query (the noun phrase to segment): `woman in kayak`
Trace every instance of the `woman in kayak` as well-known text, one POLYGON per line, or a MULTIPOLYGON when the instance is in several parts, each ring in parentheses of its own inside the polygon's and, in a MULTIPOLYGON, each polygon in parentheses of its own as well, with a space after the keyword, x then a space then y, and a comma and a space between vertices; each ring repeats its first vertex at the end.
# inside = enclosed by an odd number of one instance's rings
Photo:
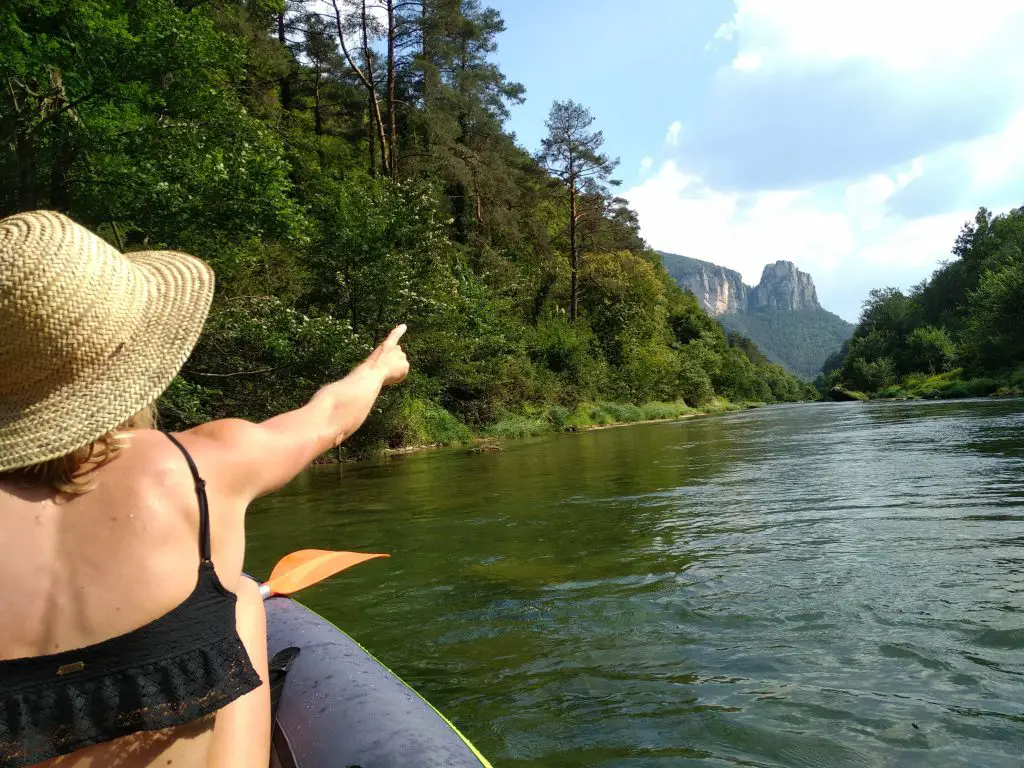
POLYGON ((0 690, 0 766, 253 766, 268 766, 270 725, 264 609, 255 584, 242 575, 245 509, 252 500, 284 485, 319 455, 358 430, 383 386, 403 380, 408 371, 399 328, 345 379, 322 388, 305 406, 257 424, 230 418, 172 435, 153 430, 152 405, 182 367, 198 338, 213 296, 214 275, 202 261, 177 252, 122 253, 59 213, 33 212, 0 219, 0 690))

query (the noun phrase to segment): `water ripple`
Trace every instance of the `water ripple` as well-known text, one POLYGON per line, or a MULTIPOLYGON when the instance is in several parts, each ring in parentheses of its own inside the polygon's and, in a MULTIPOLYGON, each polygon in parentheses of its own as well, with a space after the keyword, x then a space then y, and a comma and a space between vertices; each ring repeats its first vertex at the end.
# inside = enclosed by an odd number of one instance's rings
MULTIPOLYGON (((977 402, 783 406, 719 417, 516 444, 486 463, 447 452, 350 473, 341 484, 315 479, 302 492, 303 509, 344 511, 337 535, 346 546, 385 547, 394 557, 373 575, 355 572, 342 596, 320 593, 310 602, 353 632, 446 711, 499 765, 652 768, 672 766, 1023 766, 1024 750, 1024 402, 977 402)), ((252 548, 283 548, 282 531, 297 526, 286 497, 258 508, 250 537, 252 548)))

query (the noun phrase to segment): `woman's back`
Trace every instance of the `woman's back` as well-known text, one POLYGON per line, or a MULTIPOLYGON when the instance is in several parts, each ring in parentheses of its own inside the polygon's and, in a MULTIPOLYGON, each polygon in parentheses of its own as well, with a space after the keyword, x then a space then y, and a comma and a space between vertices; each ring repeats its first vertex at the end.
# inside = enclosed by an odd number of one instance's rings
MULTIPOLYGON (((184 603, 196 587, 200 571, 200 515, 194 480, 180 451, 163 434, 150 430, 137 431, 115 460, 95 471, 96 488, 79 496, 59 496, 45 487, 19 487, 8 480, 0 486, 0 582, 17 588, 0 591, 0 615, 20 617, 16 623, 7 624, 0 638, 0 660, 53 655, 81 649, 115 638, 129 639, 132 633, 160 619, 184 603)), ((212 717, 159 733, 138 735, 94 747, 75 756, 100 765, 168 765, 168 759, 180 765, 204 765, 212 736, 212 717)), ((228 525, 243 513, 232 500, 216 492, 215 467, 211 466, 209 493, 213 518, 214 564, 221 581, 233 586, 238 582, 244 545, 240 525, 228 525)))

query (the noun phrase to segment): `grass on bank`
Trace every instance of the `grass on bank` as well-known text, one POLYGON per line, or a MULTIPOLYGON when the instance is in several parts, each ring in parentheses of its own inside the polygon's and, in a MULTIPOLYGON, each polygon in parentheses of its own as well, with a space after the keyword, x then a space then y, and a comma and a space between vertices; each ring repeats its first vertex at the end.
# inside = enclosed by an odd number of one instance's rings
POLYGON ((691 407, 681 400, 672 402, 653 402, 640 405, 609 402, 582 403, 571 409, 556 405, 524 407, 523 412, 506 414, 494 423, 475 432, 450 412, 432 401, 415 397, 406 398, 390 412, 383 434, 353 446, 349 445, 331 451, 317 459, 314 463, 333 463, 339 460, 351 460, 424 447, 439 447, 469 444, 476 439, 519 439, 561 432, 574 432, 609 426, 678 419, 686 416, 715 414, 763 405, 759 403, 736 404, 717 396, 699 408, 691 407))
POLYGON ((541 435, 563 431, 577 431, 597 427, 677 419, 686 416, 701 414, 719 413, 741 408, 722 398, 716 398, 699 409, 692 408, 683 401, 667 402, 653 402, 640 405, 610 402, 582 403, 572 410, 559 406, 548 406, 538 411, 507 415, 483 430, 483 436, 504 439, 513 439, 541 435))
POLYGON ((880 399, 954 399, 995 396, 1024 396, 1024 365, 995 377, 965 378, 961 368, 941 374, 932 375, 922 374, 912 374, 904 378, 901 384, 889 387, 878 392, 873 397, 880 399))
MULTIPOLYGON (((582 403, 571 409, 560 406, 528 407, 519 413, 509 413, 475 434, 456 417, 437 404, 417 398, 408 399, 396 416, 400 426, 400 445, 391 444, 391 449, 418 446, 447 446, 470 443, 474 437, 505 439, 518 439, 568 431, 579 431, 596 427, 676 419, 691 415, 719 413, 742 408, 724 399, 717 397, 699 409, 692 408, 683 401, 669 402, 653 402, 642 405, 608 402, 582 403)), ((370 447, 366 453, 377 453, 388 447, 381 444, 370 447)))

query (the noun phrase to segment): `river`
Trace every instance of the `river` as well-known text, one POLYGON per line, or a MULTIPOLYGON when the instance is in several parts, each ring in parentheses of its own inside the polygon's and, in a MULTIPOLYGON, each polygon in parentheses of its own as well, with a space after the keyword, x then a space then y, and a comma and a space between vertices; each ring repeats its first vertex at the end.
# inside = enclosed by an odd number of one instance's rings
POLYGON ((668 768, 679 766, 1024 766, 1024 400, 776 406, 732 414, 506 443, 502 452, 472 455, 462 448, 306 472, 281 492, 252 505, 246 566, 261 577, 288 550, 310 547, 390 552, 391 559, 371 562, 302 593, 301 600, 348 631, 456 722, 496 766, 668 768))

